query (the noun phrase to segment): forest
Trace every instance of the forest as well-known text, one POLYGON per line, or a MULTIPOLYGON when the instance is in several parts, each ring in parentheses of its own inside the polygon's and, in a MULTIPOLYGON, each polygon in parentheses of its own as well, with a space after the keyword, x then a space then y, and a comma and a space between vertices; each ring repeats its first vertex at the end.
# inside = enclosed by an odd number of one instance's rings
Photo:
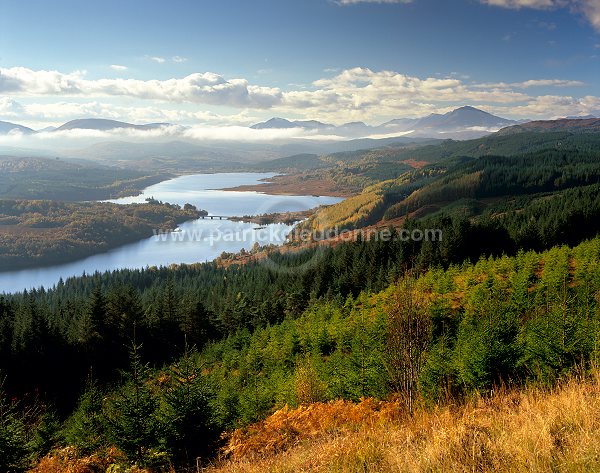
MULTIPOLYGON (((592 135, 581 135, 585 138, 561 142, 562 147, 507 156, 495 155, 476 157, 469 156, 451 157, 402 173, 397 178, 381 180, 363 187, 360 193, 337 204, 320 210, 310 219, 303 223, 303 227, 323 231, 328 228, 352 229, 376 223, 382 219, 393 222, 396 218, 419 218, 443 210, 450 213, 461 199, 471 200, 471 211, 464 216, 476 216, 493 203, 510 201, 516 197, 536 194, 560 192, 567 189, 583 188, 599 183, 598 151, 588 147, 592 135)), ((437 152, 442 153, 445 145, 440 145, 437 152)))
MULTIPOLYGON (((588 135, 575 146, 504 155, 449 157, 366 187, 358 196, 320 211, 306 224, 315 226, 320 212, 331 212, 320 224, 329 225, 336 218, 348 229, 376 223, 390 238, 359 238, 345 243, 268 248, 250 255, 243 264, 208 263, 91 274, 61 281, 56 287, 0 296, 0 471, 62 471, 84 461, 89 471, 137 467, 152 471, 180 471, 234 458, 238 452, 250 452, 268 431, 284 446, 303 433, 286 426, 266 431, 270 416, 291 418, 311 406, 324 410, 383 412, 384 406, 410 419, 486 399, 491 403, 501 390, 549 390, 575 375, 587 380, 597 371, 600 334, 600 198, 598 154, 585 145, 595 135, 588 135), (441 229, 441 241, 404 241, 397 230, 441 229)), ((43 227, 49 215, 61 222, 81 209, 64 204, 4 202, 3 218, 43 227)), ((164 205, 150 203, 137 207, 145 219, 164 218, 164 205)), ((121 209, 127 218, 136 218, 135 205, 121 209)), ((169 218, 177 219, 183 211, 171 206, 169 218)))
POLYGON ((141 189, 164 180, 170 176, 167 172, 147 172, 110 166, 104 166, 90 162, 58 159, 0 156, 0 199, 36 200, 82 201, 111 199, 123 196, 140 194, 141 189))
POLYGON ((191 206, 181 207, 177 205, 167 204, 151 201, 141 204, 122 205, 102 202, 70 203, 53 201, 17 200, 0 200, 0 269, 5 270, 61 263, 78 259, 128 243, 152 236, 155 230, 173 230, 179 223, 196 218, 203 212, 191 206))

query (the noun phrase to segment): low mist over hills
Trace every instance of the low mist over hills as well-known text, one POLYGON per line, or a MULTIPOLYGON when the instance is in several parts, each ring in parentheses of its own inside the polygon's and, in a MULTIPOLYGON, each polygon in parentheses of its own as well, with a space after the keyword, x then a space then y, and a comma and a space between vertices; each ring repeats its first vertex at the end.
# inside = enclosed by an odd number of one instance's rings
POLYGON ((476 138, 510 125, 518 124, 517 121, 499 117, 470 106, 464 106, 444 114, 431 114, 425 117, 417 118, 404 118, 394 119, 377 126, 371 126, 361 122, 352 122, 337 126, 313 120, 307 121, 290 121, 286 119, 277 117, 251 126, 254 129, 279 129, 302 128, 306 130, 317 130, 324 133, 350 137, 400 133, 412 136, 427 137, 441 137, 463 139, 476 138))
POLYGON ((399 118, 374 126, 358 121, 335 125, 313 120, 291 120, 276 118, 247 127, 182 126, 165 123, 136 124, 113 120, 89 118, 70 121, 58 127, 35 131, 30 128, 9 122, 0 122, 0 154, 16 156, 44 156, 94 160, 108 164, 146 162, 154 169, 170 169, 172 158, 196 163, 189 169, 197 169, 197 163, 216 169, 266 161, 298 154, 313 154, 317 155, 370 149, 388 146, 404 146, 408 144, 435 145, 438 140, 458 140, 453 146, 460 150, 462 141, 494 136, 526 132, 567 132, 580 133, 600 130, 600 118, 580 118, 543 121, 519 122, 494 115, 474 107, 464 106, 444 114, 433 114, 420 118, 399 118))
MULTIPOLYGON (((247 128, 236 126, 236 130, 243 129, 255 134, 272 132, 288 130, 289 134, 281 133, 272 135, 272 139, 261 139, 262 142, 303 137, 318 141, 322 135, 329 138, 322 139, 351 139, 391 137, 395 135, 429 138, 471 139, 481 137, 507 126, 514 125, 520 122, 499 117, 470 106, 464 106, 444 114, 432 114, 419 118, 399 118, 377 125, 369 125, 361 121, 357 121, 336 125, 315 120, 293 120, 277 117, 253 125, 247 128), (291 134, 295 129, 308 136, 291 134)), ((6 135, 10 133, 19 133, 26 134, 62 132, 74 130, 92 130, 104 132, 119 130, 131 130, 144 131, 172 127, 170 123, 158 123, 136 124, 107 119, 91 118, 84 118, 70 121, 58 127, 49 127, 36 131, 24 126, 7 122, 0 122, 0 135, 6 135)), ((176 131, 170 130, 170 133, 184 134, 186 130, 200 130, 203 141, 210 141, 210 134, 203 131, 212 130, 216 127, 199 125, 188 127, 178 126, 176 131)), ((221 133, 216 141, 234 142, 240 140, 239 132, 230 131, 229 136, 225 133, 221 133)))

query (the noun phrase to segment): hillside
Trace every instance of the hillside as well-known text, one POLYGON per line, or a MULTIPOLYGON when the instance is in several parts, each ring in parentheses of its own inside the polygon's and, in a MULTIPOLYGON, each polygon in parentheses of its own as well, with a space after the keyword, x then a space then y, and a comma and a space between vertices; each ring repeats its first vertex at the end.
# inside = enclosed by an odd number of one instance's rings
MULTIPOLYGON (((527 132, 507 135, 498 133, 489 137, 465 142, 447 142, 437 145, 417 146, 410 148, 372 150, 361 154, 345 153, 331 156, 336 165, 316 171, 321 174, 329 172, 340 182, 351 181, 360 192, 340 203, 321 210, 304 226, 321 231, 328 228, 351 229, 385 220, 430 214, 454 205, 462 199, 473 199, 467 214, 473 216, 481 214, 493 200, 507 199, 515 196, 556 191, 595 184, 600 178, 599 156, 600 134, 546 133, 527 132), (395 168, 396 174, 387 170, 391 167, 395 168), (418 169, 409 169, 418 163, 418 169), (350 159, 346 165, 343 158, 350 159)), ((320 157, 321 162, 327 162, 328 157, 320 157)))
MULTIPOLYGON (((321 154, 303 154, 280 158, 263 162, 254 166, 255 169, 290 173, 294 180, 306 182, 329 180, 333 189, 339 186, 344 187, 344 193, 357 194, 366 188, 385 180, 400 178, 407 172, 414 168, 422 168, 430 164, 431 173, 436 174, 440 169, 460 161, 466 157, 477 158, 485 156, 515 156, 547 150, 568 150, 595 151, 600 145, 600 133, 588 133, 556 132, 540 133, 533 131, 507 134, 499 132, 479 139, 465 141, 443 140, 421 140, 405 138, 401 141, 373 148, 321 154)), ((251 190, 271 192, 269 186, 255 186, 251 190)), ((272 181, 278 184, 282 181, 290 181, 290 178, 276 178, 272 181)), ((281 192, 285 194, 285 186, 280 186, 281 192)))
POLYGON ((136 195, 143 188, 167 178, 168 174, 149 171, 128 170, 117 168, 56 159, 22 157, 0 156, 0 199, 51 199, 65 201, 98 200, 112 198, 125 195, 136 195))
POLYGON ((408 125, 417 130, 422 134, 426 134, 429 131, 437 132, 446 131, 458 131, 478 127, 486 129, 496 129, 516 123, 515 121, 496 116, 479 109, 469 106, 464 106, 444 114, 433 114, 419 119, 415 122, 408 125))
POLYGON ((589 118, 561 119, 557 120, 539 121, 533 121, 526 123, 508 127, 500 131, 501 134, 510 134, 528 132, 558 132, 581 133, 595 133, 600 132, 600 118, 591 117, 589 118))
POLYGON ((155 229, 174 229, 179 223, 197 218, 198 211, 190 209, 185 210, 173 205, 154 203, 123 205, 104 203, 67 203, 44 201, 0 200, 0 269, 7 270, 68 262, 105 251, 118 246, 152 236, 155 229))
MULTIPOLYGON (((196 333, 186 311, 201 311, 204 322, 196 337, 208 337, 217 316, 233 328, 229 334, 154 370, 142 363, 134 350, 130 368, 140 373, 120 387, 102 391, 90 385, 65 428, 65 434, 79 451, 117 463, 138 462, 147 466, 161 458, 179 458, 181 444, 200 452, 223 431, 229 432, 223 471, 249 471, 280 467, 292 472, 304 465, 310 471, 394 471, 404 465, 414 465, 416 471, 472 465, 479 471, 510 471, 522 464, 555 465, 558 471, 572 471, 566 466, 583 464, 593 469, 598 456, 588 456, 596 447, 598 384, 595 368, 599 335, 598 307, 600 239, 596 238, 572 248, 556 247, 540 253, 526 252, 408 274, 381 288, 366 285, 375 275, 368 269, 389 267, 384 256, 400 254, 376 242, 347 245, 329 253, 331 262, 353 272, 330 270, 300 274, 277 272, 289 294, 285 299, 254 269, 231 270, 213 277, 233 291, 230 303, 239 310, 199 308, 177 292, 196 285, 191 268, 152 270, 145 274, 123 273, 131 284, 148 285, 141 293, 122 286, 90 293, 89 304, 100 311, 97 328, 79 343, 114 344, 114 348, 136 320, 144 330, 145 353, 153 357, 167 335, 169 311, 180 313, 190 334, 196 333), (313 288, 330 284, 342 297, 318 298, 298 313, 298 285, 290 281, 297 276, 313 288), (144 446, 141 454, 114 435, 135 420, 148 433, 136 444, 144 446), (183 439, 167 427, 184 419, 191 423, 183 439), (134 387, 143 400, 143 417, 127 408, 135 404, 134 387), (243 279, 248 290, 274 289, 274 299, 245 291, 239 284, 243 279), (255 314, 254 330, 234 328, 249 322, 242 314, 255 314), (570 377, 591 375, 590 382, 566 382, 570 377), (272 314, 271 324, 261 323, 261 309, 272 314), (350 283, 366 289, 352 293, 345 289, 350 283), (106 309, 93 305, 106 296, 106 309), (97 339, 111 333, 120 339, 97 339), (161 286, 155 286, 157 277, 164 278, 161 286), (125 306, 118 303, 120 297, 130 302, 125 306), (151 331, 162 334, 156 340, 151 331)), ((37 309, 36 297, 11 300, 6 310, 16 310, 15 324, 23 320, 22 303, 37 309)), ((80 288, 101 282, 97 276, 89 281, 69 281, 59 289, 63 295, 69 285, 80 288)), ((42 299, 52 307, 57 295, 50 293, 42 299)), ((59 461, 54 453, 40 465, 59 461)), ((111 359, 124 354, 123 348, 111 353, 111 359)), ((107 354, 98 346, 96 356, 107 354)))
POLYGON ((444 406, 433 409, 420 408, 412 417, 406 415, 399 401, 380 402, 368 399, 357 404, 339 401, 306 405, 296 409, 282 409, 258 424, 232 434, 225 450, 232 459, 221 461, 205 471, 216 473, 256 473, 268 471, 352 472, 381 473, 402 471, 421 472, 452 472, 475 471, 483 473, 525 471, 597 471, 600 467, 597 454, 600 444, 596 432, 600 425, 599 407, 600 383, 596 372, 590 379, 573 378, 552 390, 532 389, 525 391, 505 389, 489 398, 476 397, 463 405, 444 406))

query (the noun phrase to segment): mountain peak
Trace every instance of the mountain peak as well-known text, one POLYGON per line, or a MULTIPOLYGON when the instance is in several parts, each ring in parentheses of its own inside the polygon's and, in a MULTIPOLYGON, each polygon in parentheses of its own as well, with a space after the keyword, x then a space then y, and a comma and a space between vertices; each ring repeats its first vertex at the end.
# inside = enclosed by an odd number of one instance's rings
POLYGON ((473 107, 474 106, 464 105, 466 106, 462 106, 454 110, 453 112, 455 112, 463 110, 468 111, 474 111, 488 113, 486 112, 485 112, 480 109, 473 107))
POLYGON ((445 131, 450 131, 477 127, 489 129, 497 129, 517 123, 515 121, 496 116, 474 107, 466 105, 451 111, 443 115, 432 114, 417 121, 420 128, 433 128, 445 131))
POLYGON ((330 128, 334 126, 314 120, 300 120, 292 121, 278 117, 274 117, 266 121, 255 124, 250 127, 254 129, 280 129, 295 128, 318 129, 330 128))
POLYGON ((477 115, 494 116, 488 112, 485 111, 472 106, 463 106, 453 110, 452 111, 447 113, 446 115, 459 114, 470 114, 477 115))
POLYGON ((273 129, 290 128, 294 127, 293 123, 286 119, 279 117, 274 117, 266 121, 255 124, 250 127, 253 129, 273 129))

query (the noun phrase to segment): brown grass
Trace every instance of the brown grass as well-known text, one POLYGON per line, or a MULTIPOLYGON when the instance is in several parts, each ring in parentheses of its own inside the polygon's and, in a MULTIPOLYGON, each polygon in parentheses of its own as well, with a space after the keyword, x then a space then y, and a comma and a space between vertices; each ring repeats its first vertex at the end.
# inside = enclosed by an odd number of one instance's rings
POLYGON ((480 397, 463 405, 418 410, 412 418, 405 415, 398 401, 384 403, 368 400, 355 404, 340 401, 280 411, 263 422, 232 434, 224 453, 228 457, 208 471, 225 473, 304 472, 539 472, 587 472, 600 471, 600 377, 582 381, 573 379, 552 390, 507 391, 485 399, 480 397))
POLYGON ((110 465, 117 459, 119 453, 115 450, 111 450, 104 456, 95 455, 84 457, 79 456, 74 448, 68 447, 52 453, 42 458, 35 468, 31 469, 28 473, 94 473, 105 472, 110 465))

